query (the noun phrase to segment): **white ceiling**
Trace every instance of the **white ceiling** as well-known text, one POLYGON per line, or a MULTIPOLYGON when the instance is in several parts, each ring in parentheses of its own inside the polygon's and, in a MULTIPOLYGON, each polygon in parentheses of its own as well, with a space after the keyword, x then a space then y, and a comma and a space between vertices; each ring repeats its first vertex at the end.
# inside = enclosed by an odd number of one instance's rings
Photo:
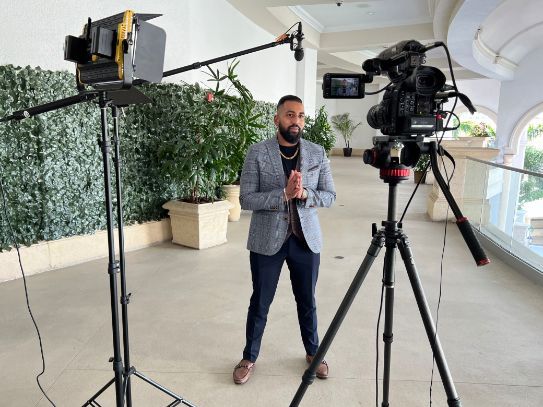
MULTIPOLYGON (((511 79, 519 62, 532 50, 543 46, 543 0, 370 0, 364 1, 344 0, 338 8, 338 1, 328 0, 227 0, 236 8, 259 26, 275 35, 279 35, 297 21, 303 21, 304 47, 317 49, 318 53, 318 77, 327 72, 362 72, 361 65, 365 59, 372 58, 384 49, 401 40, 412 39, 425 43, 441 40, 447 43, 454 61, 455 76, 460 79, 491 77, 498 79, 511 79)), ((427 53, 427 64, 435 66, 446 72, 448 70, 445 55, 441 49, 427 53)))
POLYGON ((320 32, 331 32, 348 31, 372 28, 428 23, 432 23, 432 18, 429 12, 427 0, 375 0, 362 2, 346 2, 339 6, 335 2, 331 1, 321 4, 303 4, 303 1, 299 1, 300 5, 291 6, 292 11, 320 32))

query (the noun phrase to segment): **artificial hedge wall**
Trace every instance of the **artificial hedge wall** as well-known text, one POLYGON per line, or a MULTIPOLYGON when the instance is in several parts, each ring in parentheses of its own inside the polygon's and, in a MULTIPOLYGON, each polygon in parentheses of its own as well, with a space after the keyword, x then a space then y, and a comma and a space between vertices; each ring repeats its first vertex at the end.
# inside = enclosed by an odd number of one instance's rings
MULTIPOLYGON (((0 123, 0 176, 5 191, 10 222, 18 244, 30 245, 40 241, 91 233, 106 227, 103 184, 103 166, 98 141, 101 137, 100 114, 97 105, 91 102, 76 105, 21 121, 0 123)), ((124 222, 130 224, 158 220, 166 216, 161 204, 183 194, 160 176, 157 152, 162 140, 176 130, 170 123, 170 118, 176 115, 175 96, 184 85, 166 83, 142 86, 142 91, 157 103, 128 107, 125 116, 121 115, 121 149, 124 222)), ((67 72, 56 72, 6 65, 0 67, 0 118, 14 111, 71 96, 76 93, 74 75, 67 72)), ((261 121, 265 127, 258 130, 262 140, 274 133, 273 122, 274 104, 258 101, 256 112, 262 114, 261 121)), ((3 209, 0 227, 0 251, 8 249, 12 244, 3 209)))

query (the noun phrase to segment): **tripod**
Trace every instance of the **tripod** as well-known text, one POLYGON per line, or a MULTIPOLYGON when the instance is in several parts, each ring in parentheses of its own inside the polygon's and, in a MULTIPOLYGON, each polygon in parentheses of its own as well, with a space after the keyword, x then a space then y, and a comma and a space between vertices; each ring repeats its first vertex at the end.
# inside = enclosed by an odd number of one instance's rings
MULTIPOLYGON (((313 383, 317 369, 323 360, 338 330, 372 265, 384 245, 386 247, 382 281, 385 288, 385 320, 383 336, 384 348, 383 393, 382 407, 389 407, 389 396, 391 349, 393 338, 394 272, 395 254, 396 248, 400 251, 430 344, 447 397, 448 407, 460 407, 461 403, 455 388, 421 283, 410 248, 407 235, 402 231, 402 225, 395 220, 398 183, 408 178, 410 169, 402 168, 381 169, 381 178, 389 184, 387 220, 382 222, 382 227, 379 231, 373 223, 373 238, 367 253, 337 311, 310 365, 303 375, 301 383, 289 407, 298 407, 309 385, 313 383)), ((428 145, 433 172, 455 215, 461 232, 478 264, 483 265, 489 262, 478 242, 466 218, 462 215, 442 177, 437 170, 437 148, 434 141, 428 145)))
POLYGON ((107 225, 108 247, 108 270, 110 285, 110 292, 114 356, 109 361, 113 363, 114 377, 89 399, 82 407, 93 406, 100 407, 97 398, 108 388, 113 384, 115 385, 116 407, 124 406, 125 399, 127 407, 132 407, 131 384, 131 375, 138 377, 152 386, 170 396, 174 400, 167 406, 176 406, 182 404, 191 407, 196 407, 184 398, 174 393, 137 371, 135 367, 130 365, 128 325, 128 306, 131 294, 127 294, 126 285, 124 247, 123 220, 121 186, 118 111, 117 104, 111 99, 106 91, 99 91, 98 95, 101 114, 101 126, 102 134, 99 143, 102 153, 104 173, 104 183, 107 225), (111 147, 108 133, 107 112, 108 106, 112 111, 114 134, 114 155, 113 160, 115 168, 116 192, 117 202, 116 207, 119 244, 119 262, 115 258, 113 216, 110 167, 109 158, 111 147), (124 367, 121 355, 121 348, 119 326, 119 317, 117 281, 117 274, 120 274, 121 292, 120 301, 121 305, 123 337, 124 367))

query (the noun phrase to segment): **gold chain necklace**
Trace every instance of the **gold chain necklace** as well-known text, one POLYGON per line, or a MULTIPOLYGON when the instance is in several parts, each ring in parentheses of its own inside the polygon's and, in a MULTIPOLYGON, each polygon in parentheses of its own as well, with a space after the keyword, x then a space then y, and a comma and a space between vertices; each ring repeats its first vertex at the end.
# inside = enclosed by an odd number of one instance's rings
POLYGON ((292 160, 293 159, 298 155, 299 151, 299 147, 298 147, 293 155, 289 157, 290 156, 286 156, 280 149, 280 153, 282 157, 288 160, 292 160))

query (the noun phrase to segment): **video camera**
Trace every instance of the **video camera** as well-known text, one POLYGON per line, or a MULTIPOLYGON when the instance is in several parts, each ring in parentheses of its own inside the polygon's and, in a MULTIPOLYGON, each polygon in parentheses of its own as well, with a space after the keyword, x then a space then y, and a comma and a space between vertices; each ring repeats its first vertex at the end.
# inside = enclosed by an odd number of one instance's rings
POLYGON ((383 134, 397 136, 410 136, 414 134, 429 134, 443 129, 443 120, 444 116, 440 114, 440 108, 449 95, 443 92, 450 89, 445 83, 446 79, 444 74, 437 68, 423 65, 426 61, 425 52, 435 45, 426 47, 414 40, 407 40, 398 43, 380 53, 376 58, 366 60, 362 66, 367 74, 338 74, 328 73, 323 76, 323 97, 339 99, 348 98, 363 98, 365 94, 365 83, 371 83, 374 76, 385 74, 392 81, 386 90, 381 103, 372 107, 368 112, 367 117, 368 124, 375 129, 380 129, 383 134))
MULTIPOLYGON (((370 108, 367 114, 367 122, 372 128, 379 129, 385 137, 374 137, 373 141, 375 148, 364 151, 364 162, 380 169, 406 169, 415 166, 421 154, 428 151, 427 146, 423 146, 424 136, 428 136, 438 131, 449 130, 443 127, 443 121, 448 115, 442 109, 443 105, 451 97, 458 96, 470 111, 475 112, 474 107, 466 96, 457 92, 452 86, 446 84, 445 75, 437 68, 424 65, 426 61, 426 51, 445 44, 438 42, 425 46, 413 39, 399 42, 383 51, 375 58, 366 60, 361 67, 366 74, 342 74, 326 73, 323 78, 323 98, 348 99, 362 98, 369 93, 365 91, 365 83, 371 83, 375 75, 386 75, 391 81, 385 88, 382 101, 370 108)), ((403 173, 403 180, 408 176, 408 171, 403 173)))

